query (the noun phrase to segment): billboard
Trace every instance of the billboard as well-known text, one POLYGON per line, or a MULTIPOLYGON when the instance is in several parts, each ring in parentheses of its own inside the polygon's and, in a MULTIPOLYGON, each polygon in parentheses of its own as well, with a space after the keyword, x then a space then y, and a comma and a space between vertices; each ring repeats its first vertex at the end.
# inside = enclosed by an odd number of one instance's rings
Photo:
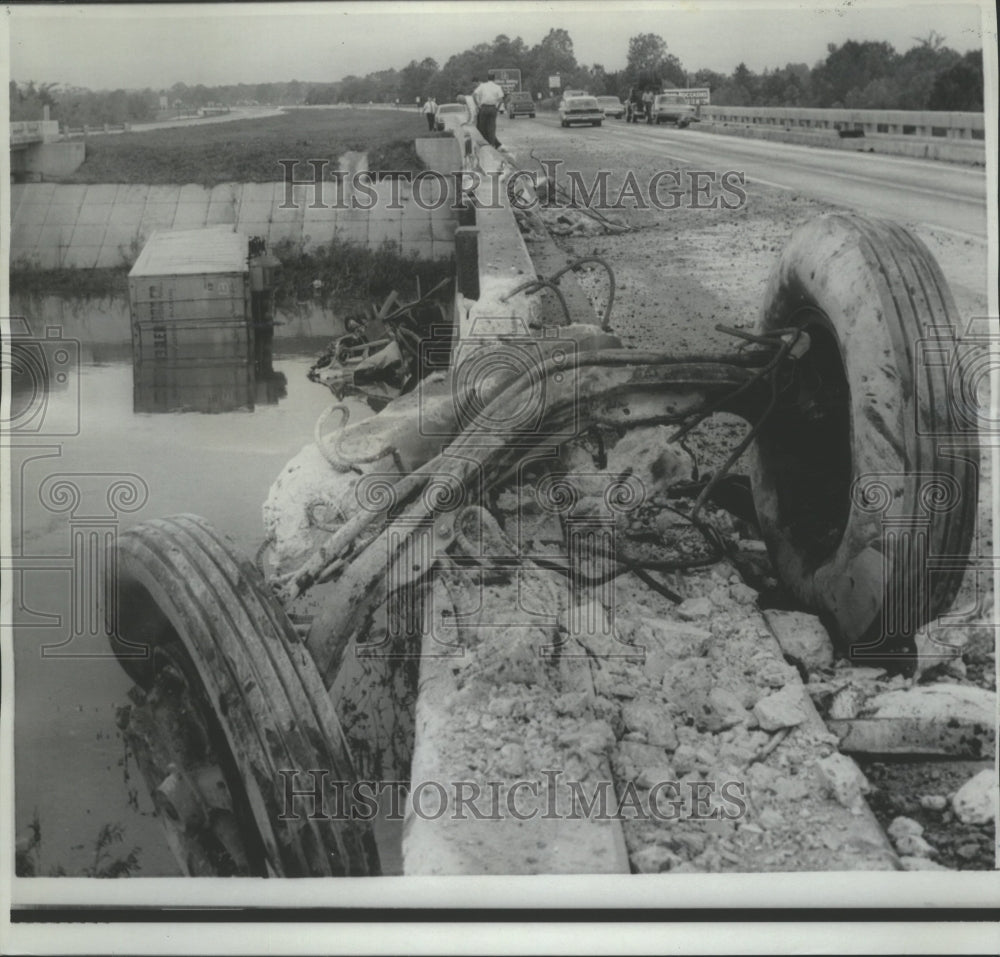
POLYGON ((520 69, 490 69, 488 72, 488 78, 502 87, 505 93, 519 91, 521 87, 521 73, 520 69))
POLYGON ((680 102, 699 106, 710 105, 710 88, 687 88, 685 89, 672 89, 664 90, 661 95, 670 97, 680 102))

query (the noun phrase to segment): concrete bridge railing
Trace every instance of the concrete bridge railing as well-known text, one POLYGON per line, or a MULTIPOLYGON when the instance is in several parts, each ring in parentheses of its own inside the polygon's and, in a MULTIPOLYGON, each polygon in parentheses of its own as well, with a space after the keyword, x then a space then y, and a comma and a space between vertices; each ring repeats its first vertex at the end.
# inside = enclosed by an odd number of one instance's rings
POLYGON ((700 109, 701 119, 715 122, 765 127, 813 130, 860 131, 866 136, 908 136, 968 140, 985 140, 985 121, 983 113, 961 112, 761 107, 705 106, 700 109))
POLYGON ((45 143, 59 141, 59 125, 57 120, 29 120, 27 121, 14 121, 9 124, 10 138, 11 147, 37 143, 45 143))

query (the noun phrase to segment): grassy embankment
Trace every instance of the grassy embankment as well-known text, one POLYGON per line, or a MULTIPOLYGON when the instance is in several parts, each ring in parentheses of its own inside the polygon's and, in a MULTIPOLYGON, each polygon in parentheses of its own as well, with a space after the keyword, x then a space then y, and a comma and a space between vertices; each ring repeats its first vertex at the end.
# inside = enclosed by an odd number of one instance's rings
MULTIPOLYGON (((328 170, 336 170, 338 158, 348 150, 368 153, 368 169, 374 174, 388 170, 416 172, 424 168, 414 148, 414 138, 428 135, 424 117, 414 111, 332 110, 295 110, 276 117, 113 135, 99 135, 88 138, 86 162, 65 182, 170 185, 197 183, 208 188, 222 182, 272 182, 283 178, 279 159, 299 160, 298 176, 308 175, 307 159, 330 159, 328 170)), ((278 291, 278 307, 291 304, 314 279, 321 280, 314 298, 383 299, 394 289, 409 288, 419 274, 422 288, 430 288, 451 269, 448 265, 415 261, 389 248, 374 251, 335 242, 309 252, 293 242, 275 244, 273 251, 285 265, 278 291)), ((52 294, 86 298, 126 295, 128 264, 118 268, 44 270, 16 267, 10 274, 11 291, 28 295, 52 294)))
POLYGON ((164 185, 198 184, 209 188, 223 182, 270 182, 282 180, 284 173, 278 160, 291 159, 303 164, 298 174, 304 177, 309 171, 306 160, 329 159, 331 169, 337 169, 337 160, 345 151, 366 151, 371 172, 392 170, 416 172, 424 168, 414 148, 414 138, 428 135, 424 118, 414 111, 334 110, 293 110, 278 116, 122 134, 93 135, 87 139, 86 160, 65 182, 164 185))

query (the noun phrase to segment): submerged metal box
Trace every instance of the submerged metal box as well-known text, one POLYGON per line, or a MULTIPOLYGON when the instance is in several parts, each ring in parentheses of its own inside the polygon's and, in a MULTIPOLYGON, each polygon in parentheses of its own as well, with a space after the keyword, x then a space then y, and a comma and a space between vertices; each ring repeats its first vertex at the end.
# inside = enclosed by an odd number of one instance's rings
POLYGON ((156 322, 180 319, 205 319, 244 318, 249 314, 248 245, 247 237, 227 226, 191 230, 159 231, 152 234, 129 273, 129 298, 133 322, 156 322))
POLYGON ((133 351, 133 406, 136 413, 188 410, 215 412, 254 406, 255 331, 252 320, 247 237, 227 226, 153 233, 128 275, 133 351))

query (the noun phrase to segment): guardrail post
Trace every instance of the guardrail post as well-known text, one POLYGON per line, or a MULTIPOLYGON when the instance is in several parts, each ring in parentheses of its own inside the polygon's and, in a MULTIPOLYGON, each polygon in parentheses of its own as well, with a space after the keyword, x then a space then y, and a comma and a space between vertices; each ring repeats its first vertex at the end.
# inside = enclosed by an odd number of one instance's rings
POLYGON ((454 237, 456 265, 456 281, 458 290, 463 297, 470 300, 478 300, 480 296, 479 271, 479 232, 477 228, 469 226, 461 226, 455 229, 454 237))

